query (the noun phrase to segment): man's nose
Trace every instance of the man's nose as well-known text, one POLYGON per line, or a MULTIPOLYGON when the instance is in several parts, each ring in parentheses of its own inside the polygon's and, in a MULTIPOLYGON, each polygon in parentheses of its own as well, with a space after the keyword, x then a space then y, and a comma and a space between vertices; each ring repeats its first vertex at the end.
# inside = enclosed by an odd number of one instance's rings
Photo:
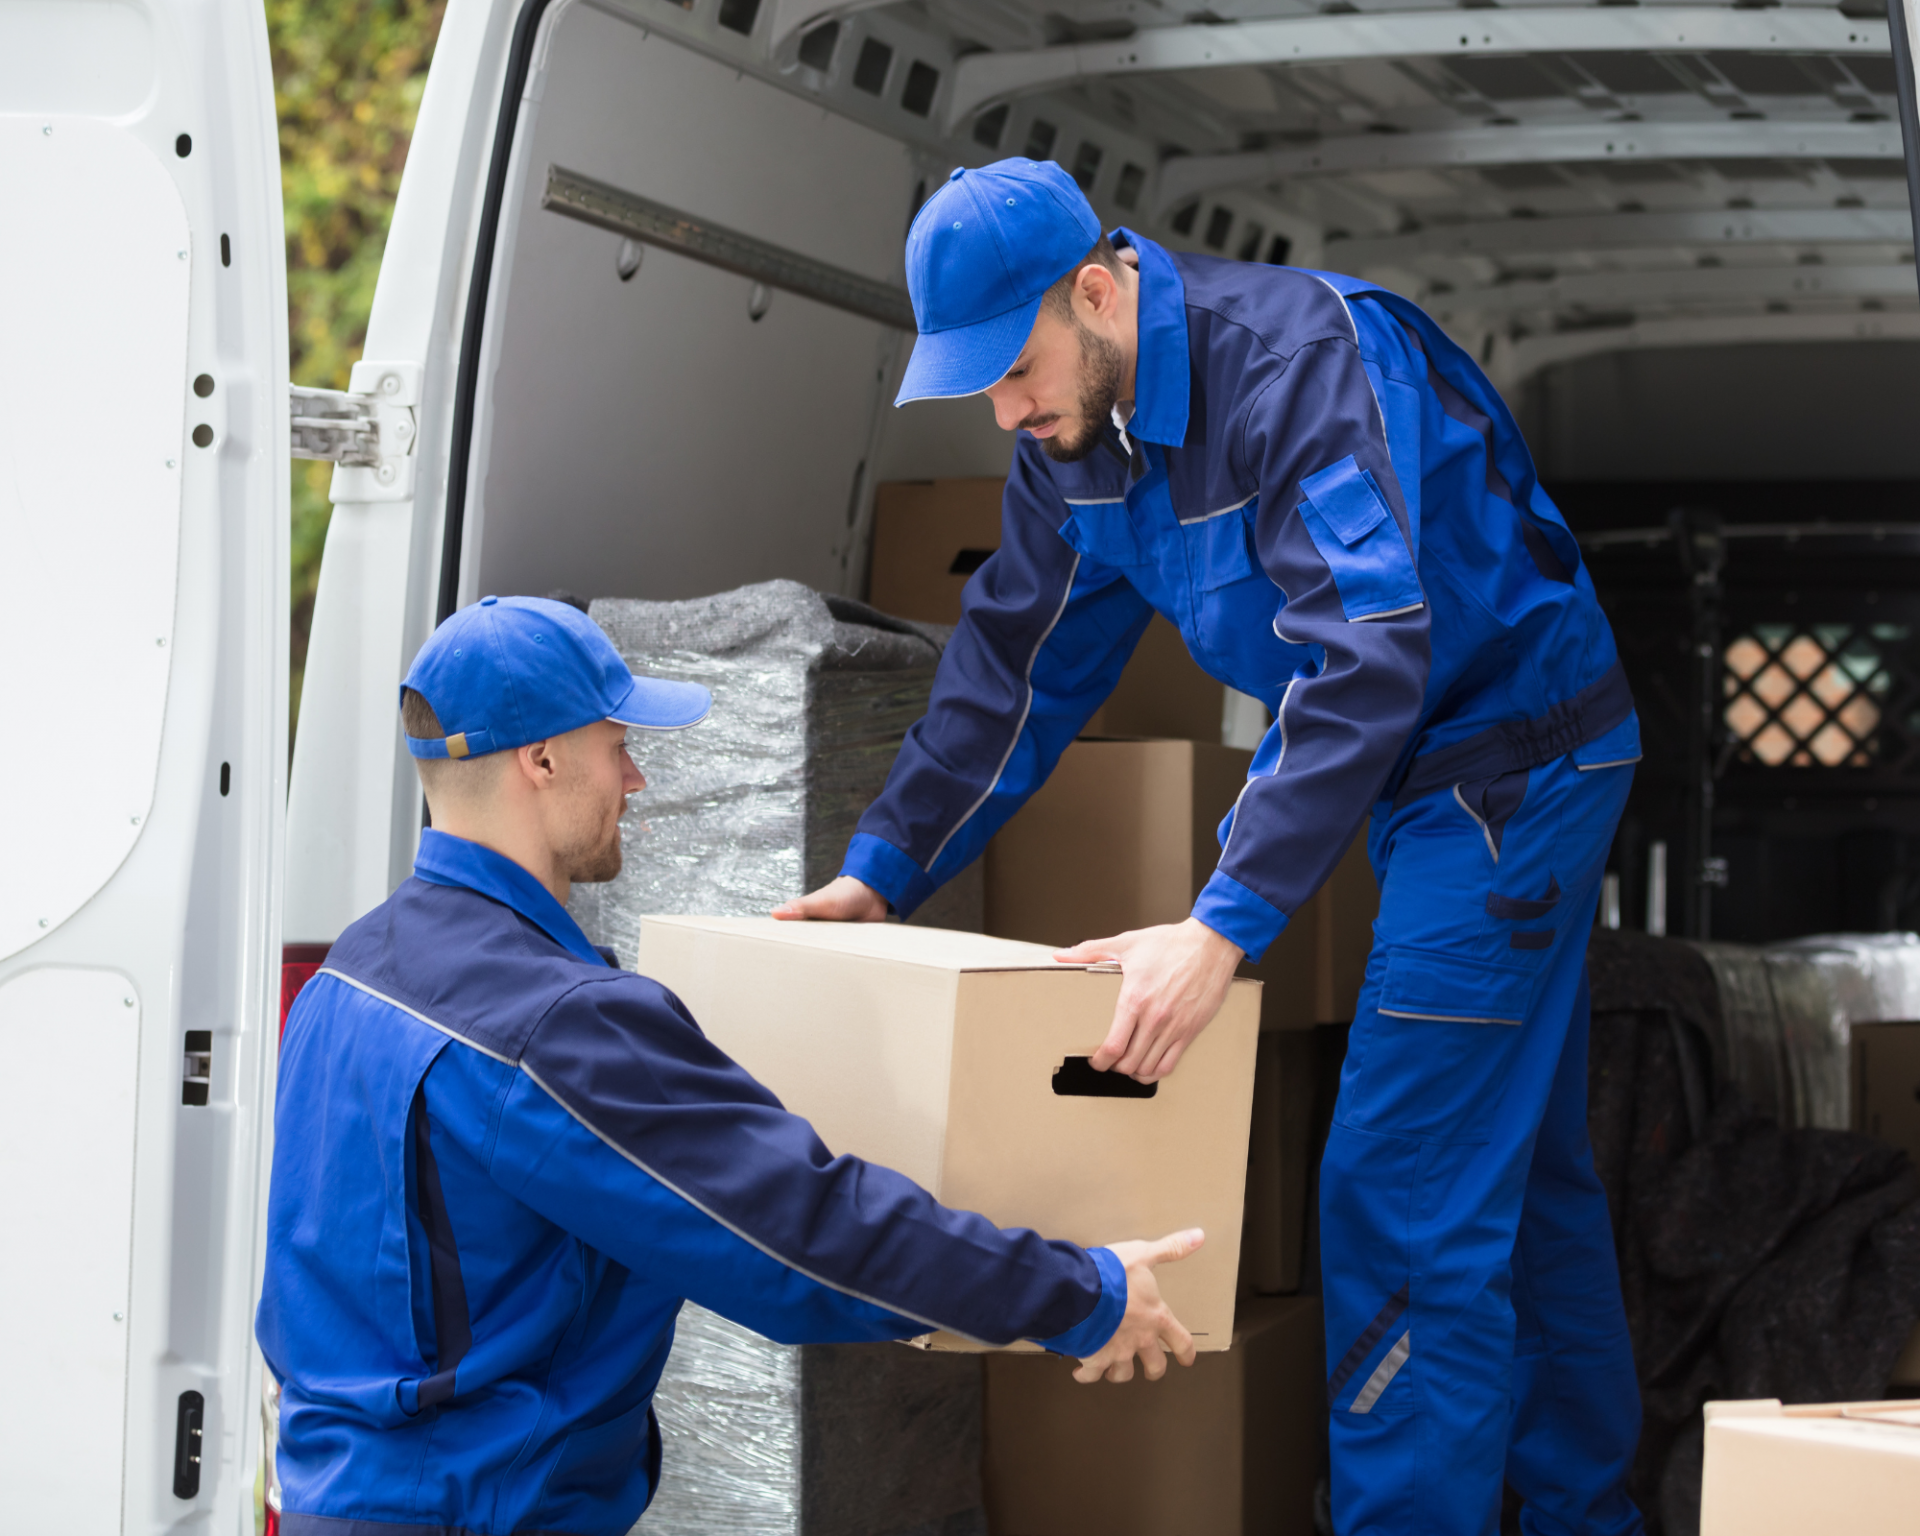
POLYGON ((997 426, 1002 430, 1013 431, 1031 412, 1025 409, 1026 402, 1018 398, 1013 390, 996 386, 986 392, 994 408, 997 426))

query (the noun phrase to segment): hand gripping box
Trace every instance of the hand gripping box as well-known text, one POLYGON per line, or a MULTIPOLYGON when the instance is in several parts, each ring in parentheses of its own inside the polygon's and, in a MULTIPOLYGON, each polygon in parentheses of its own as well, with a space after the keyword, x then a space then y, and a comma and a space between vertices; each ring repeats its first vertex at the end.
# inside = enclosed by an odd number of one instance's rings
MULTIPOLYGON (((1122 978, 1115 970, 1056 965, 1045 947, 977 935, 888 924, 785 923, 766 918, 643 917, 637 969, 676 993, 711 1039, 813 1125, 831 1150, 887 1165, 911 1177, 948 1205, 1091 1247, 1198 1226, 1208 1234, 1201 1252, 1158 1271, 1164 1296, 1203 1350, 1226 1350, 1231 1344, 1259 1011, 1259 983, 1234 981, 1222 1011, 1186 1052, 1173 1076, 1149 1088, 1085 1065, 1109 1029, 1122 978)), ((936 1334, 926 1342, 937 1349, 983 1347, 936 1334)))

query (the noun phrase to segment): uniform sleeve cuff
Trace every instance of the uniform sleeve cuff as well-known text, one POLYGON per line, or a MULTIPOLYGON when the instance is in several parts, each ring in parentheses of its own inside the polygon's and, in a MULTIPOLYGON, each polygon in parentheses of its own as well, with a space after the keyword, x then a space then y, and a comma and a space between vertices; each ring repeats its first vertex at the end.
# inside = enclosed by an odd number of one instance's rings
POLYGON ((1240 947, 1251 961, 1258 961, 1287 925, 1289 918, 1263 898, 1222 871, 1215 870, 1195 902, 1191 914, 1202 923, 1240 947))
POLYGON ((908 855, 884 840, 869 834, 855 833, 851 839, 840 873, 860 880, 881 894, 901 917, 907 916, 934 893, 936 885, 908 855))
POLYGON ((1107 1247, 1087 1250, 1097 1268, 1101 1291, 1091 1312, 1081 1323, 1061 1334, 1039 1342, 1049 1352, 1077 1359, 1085 1359, 1097 1353, 1114 1335, 1125 1311, 1129 1287, 1124 1268, 1117 1256, 1107 1247))

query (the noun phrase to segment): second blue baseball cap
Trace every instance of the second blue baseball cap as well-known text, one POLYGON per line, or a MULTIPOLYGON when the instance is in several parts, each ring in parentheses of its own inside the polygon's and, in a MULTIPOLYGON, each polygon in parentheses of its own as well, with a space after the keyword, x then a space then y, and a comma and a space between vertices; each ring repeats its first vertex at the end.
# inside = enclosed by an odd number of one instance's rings
POLYGON ((605 634, 588 616, 568 603, 543 598, 486 596, 443 621, 416 656, 402 686, 419 692, 431 705, 446 734, 438 738, 406 737, 414 758, 466 758, 514 748, 554 737, 601 719, 653 730, 679 729, 699 723, 711 710, 711 694, 702 685, 643 677, 632 673, 605 634))
POLYGON ((979 169, 960 168, 924 203, 909 229, 906 248, 907 280, 919 333, 895 403, 978 394, 999 381, 1013 365, 1032 330, 1046 291, 1084 259, 1103 234, 1098 218, 1077 184, 1056 163, 1007 158, 979 169))

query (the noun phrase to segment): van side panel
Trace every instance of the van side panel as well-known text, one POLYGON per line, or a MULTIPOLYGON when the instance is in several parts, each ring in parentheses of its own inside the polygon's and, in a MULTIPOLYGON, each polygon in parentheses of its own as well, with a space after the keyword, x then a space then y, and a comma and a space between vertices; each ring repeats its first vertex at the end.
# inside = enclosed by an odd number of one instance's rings
POLYGON ((645 249, 640 270, 624 282, 615 267, 622 238, 540 207, 548 167, 557 166, 870 278, 902 285, 901 254, 916 178, 909 147, 604 11, 580 7, 567 13, 550 45, 537 99, 523 108, 511 227, 506 227, 481 372, 460 592, 463 603, 491 591, 683 598, 779 576, 838 590, 852 566, 853 534, 871 441, 902 334, 786 291, 769 293, 764 315, 752 318, 750 280, 659 247, 645 249))

